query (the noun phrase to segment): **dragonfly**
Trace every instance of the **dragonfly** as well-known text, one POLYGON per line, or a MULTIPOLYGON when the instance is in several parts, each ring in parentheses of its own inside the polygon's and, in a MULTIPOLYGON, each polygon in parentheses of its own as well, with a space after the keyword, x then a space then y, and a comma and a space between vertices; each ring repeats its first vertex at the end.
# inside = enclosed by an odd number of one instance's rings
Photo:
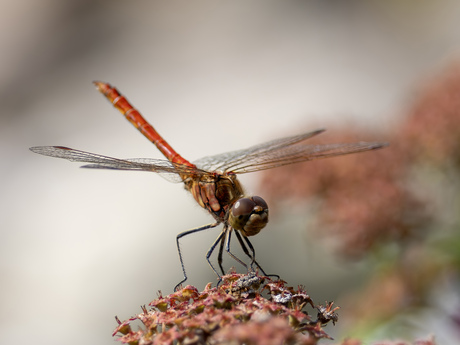
POLYGON ((383 142, 364 142, 329 144, 305 144, 306 140, 323 133, 325 128, 270 141, 244 149, 205 157, 191 163, 177 153, 116 88, 105 82, 94 81, 96 88, 124 115, 126 119, 160 150, 167 160, 146 158, 120 159, 61 146, 39 146, 29 148, 33 153, 85 163, 81 168, 144 171, 155 172, 173 182, 182 182, 186 190, 190 192, 198 204, 212 215, 214 222, 179 233, 176 237, 176 242, 183 278, 174 288, 176 292, 188 278, 179 242, 185 236, 223 225, 221 232, 206 254, 206 260, 220 281, 221 276, 211 261, 211 256, 218 245, 219 249, 217 259, 221 274, 226 275, 222 266, 224 248, 230 257, 247 269, 253 271, 255 266, 266 276, 268 276, 256 260, 255 249, 248 238, 257 234, 267 225, 269 218, 268 204, 259 196, 247 196, 237 178, 239 174, 254 172, 307 161, 379 149, 388 145, 383 142), (250 260, 249 266, 230 250, 231 234, 234 233, 244 253, 250 260))

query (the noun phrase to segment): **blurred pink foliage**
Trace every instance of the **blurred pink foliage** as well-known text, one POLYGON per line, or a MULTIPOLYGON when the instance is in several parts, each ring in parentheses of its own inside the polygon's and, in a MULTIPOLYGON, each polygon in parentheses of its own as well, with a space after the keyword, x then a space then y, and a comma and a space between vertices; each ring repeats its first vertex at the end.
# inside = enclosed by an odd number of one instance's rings
POLYGON ((352 142, 358 140, 372 141, 379 140, 390 142, 390 146, 381 150, 363 153, 281 168, 264 174, 261 184, 269 198, 275 202, 273 209, 276 213, 276 200, 299 200, 311 197, 319 198, 322 202, 318 219, 317 235, 337 237, 338 252, 353 258, 361 257, 371 250, 383 244, 391 242, 403 245, 407 242, 423 238, 425 231, 436 216, 433 212, 433 206, 423 191, 412 189, 413 171, 420 164, 431 164, 442 170, 449 164, 458 170, 460 166, 460 65, 454 65, 442 76, 425 87, 401 124, 391 133, 361 133, 347 129, 339 133, 334 131, 332 140, 326 135, 313 143, 336 142, 352 142))

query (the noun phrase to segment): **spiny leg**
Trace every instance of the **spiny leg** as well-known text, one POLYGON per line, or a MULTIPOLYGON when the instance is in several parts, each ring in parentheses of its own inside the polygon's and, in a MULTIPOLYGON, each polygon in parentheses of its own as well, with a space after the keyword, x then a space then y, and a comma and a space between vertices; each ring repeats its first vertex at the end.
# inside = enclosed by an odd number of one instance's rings
MULTIPOLYGON (((225 272, 222 265, 223 259, 223 251, 225 239, 224 237, 221 237, 219 249, 218 256, 218 263, 222 273, 222 275, 225 275, 225 272)), ((227 226, 225 226, 223 230, 223 232, 225 232, 227 228, 227 226)))
POLYGON ((250 257, 251 259, 251 269, 254 263, 260 270, 264 276, 272 276, 277 278, 275 279, 280 279, 279 275, 273 274, 266 274, 265 272, 255 259, 255 250, 253 246, 249 240, 246 236, 242 236, 238 231, 235 231, 236 235, 241 247, 246 255, 250 257), (250 249, 252 253, 252 256, 249 252, 244 242, 243 241, 242 237, 243 237, 250 249))
POLYGON ((243 237, 244 239, 248 245, 251 250, 253 254, 253 258, 254 262, 257 266, 262 272, 265 276, 274 277, 278 280, 280 279, 280 276, 276 274, 266 274, 260 265, 255 260, 255 250, 253 246, 248 237, 244 236, 243 237))
MULTIPOLYGON (((251 258, 251 269, 255 262, 255 250, 252 245, 253 244, 249 243, 249 246, 251 250, 252 254, 252 256, 249 252, 247 248, 242 239, 242 235, 237 231, 235 231, 236 235, 241 247, 246 255, 251 258)), ((244 236, 245 239, 248 239, 246 238, 248 237, 244 236)), ((261 271, 263 272, 262 268, 261 271)))
MULTIPOLYGON (((266 275, 264 271, 260 266, 255 260, 255 250, 252 245, 253 244, 249 243, 249 246, 251 250, 252 254, 252 256, 249 252, 244 242, 243 243, 242 235, 237 231, 235 231, 236 235, 241 247, 246 255, 250 258, 251 258, 251 262, 250 266, 252 270, 253 268, 254 262, 264 275, 266 275)), ((243 236, 246 240, 247 238, 248 237, 243 236)))
MULTIPOLYGON (((230 228, 227 235, 226 248, 227 253, 235 260, 242 265, 247 269, 248 267, 245 263, 230 251, 230 247, 231 235, 233 229, 231 228, 230 228)), ((235 233, 238 233, 236 230, 235 233)))
MULTIPOLYGON (((177 291, 182 284, 187 280, 187 277, 180 248, 180 245, 179 240, 183 237, 188 235, 191 234, 205 230, 216 227, 219 223, 217 222, 215 223, 214 223, 203 226, 183 232, 177 235, 176 240, 177 248, 182 269, 184 277, 183 278, 174 288, 174 291, 177 291)), ((214 268, 213 269, 215 272, 214 268)))
MULTIPOLYGON (((224 247, 223 246, 223 243, 227 229, 227 226, 224 226, 224 228, 220 234, 212 245, 208 251, 206 255, 206 259, 208 263, 217 276, 218 277, 218 281, 217 286, 221 283, 222 279, 221 277, 210 261, 210 257, 212 254, 215 248, 219 242, 221 243, 220 248, 224 247)), ((221 262, 219 262, 219 265, 223 273, 221 262)), ((219 256, 221 251, 222 250, 219 250, 219 256)))

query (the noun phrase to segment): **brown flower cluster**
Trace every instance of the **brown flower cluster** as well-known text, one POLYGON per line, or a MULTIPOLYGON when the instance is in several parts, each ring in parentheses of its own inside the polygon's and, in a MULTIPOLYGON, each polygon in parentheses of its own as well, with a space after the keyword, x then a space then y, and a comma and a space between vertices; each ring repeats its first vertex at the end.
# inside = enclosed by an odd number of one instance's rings
POLYGON ((143 306, 143 312, 123 322, 118 321, 119 325, 113 335, 121 334, 119 341, 128 344, 237 344, 299 344, 308 345, 317 344, 319 339, 330 338, 322 328, 331 321, 335 324, 338 318, 332 302, 325 305, 315 305, 303 288, 294 289, 286 286, 284 280, 272 281, 267 277, 262 277, 255 274, 243 275, 233 273, 223 277, 223 282, 219 287, 211 288, 209 283, 202 293, 190 285, 168 296, 162 296, 150 303, 151 311, 143 306), (308 304, 317 312, 315 321, 304 309, 308 304), (139 319, 143 325, 141 329, 133 331, 130 324, 139 319))
POLYGON ((450 165, 456 169, 460 169, 460 64, 454 64, 447 69, 442 75, 434 80, 425 87, 420 94, 417 101, 409 113, 407 118, 401 129, 401 135, 404 139, 404 143, 403 150, 411 155, 414 160, 426 162, 433 164, 439 167, 445 168, 450 165))

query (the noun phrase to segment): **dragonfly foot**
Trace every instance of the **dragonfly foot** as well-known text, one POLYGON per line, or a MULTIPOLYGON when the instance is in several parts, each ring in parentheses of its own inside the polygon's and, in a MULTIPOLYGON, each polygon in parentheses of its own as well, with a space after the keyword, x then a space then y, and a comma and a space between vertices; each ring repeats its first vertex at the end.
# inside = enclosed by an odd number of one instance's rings
POLYGON ((221 284, 223 280, 222 277, 219 277, 219 279, 216 285, 216 288, 218 288, 220 284, 221 284))
POLYGON ((276 274, 269 274, 265 276, 272 278, 270 277, 276 277, 275 280, 280 280, 280 276, 276 274))
POLYGON ((183 280, 179 282, 179 283, 175 285, 174 290, 174 292, 176 292, 181 289, 182 289, 183 286, 182 285, 186 280, 187 279, 183 279, 183 280))

